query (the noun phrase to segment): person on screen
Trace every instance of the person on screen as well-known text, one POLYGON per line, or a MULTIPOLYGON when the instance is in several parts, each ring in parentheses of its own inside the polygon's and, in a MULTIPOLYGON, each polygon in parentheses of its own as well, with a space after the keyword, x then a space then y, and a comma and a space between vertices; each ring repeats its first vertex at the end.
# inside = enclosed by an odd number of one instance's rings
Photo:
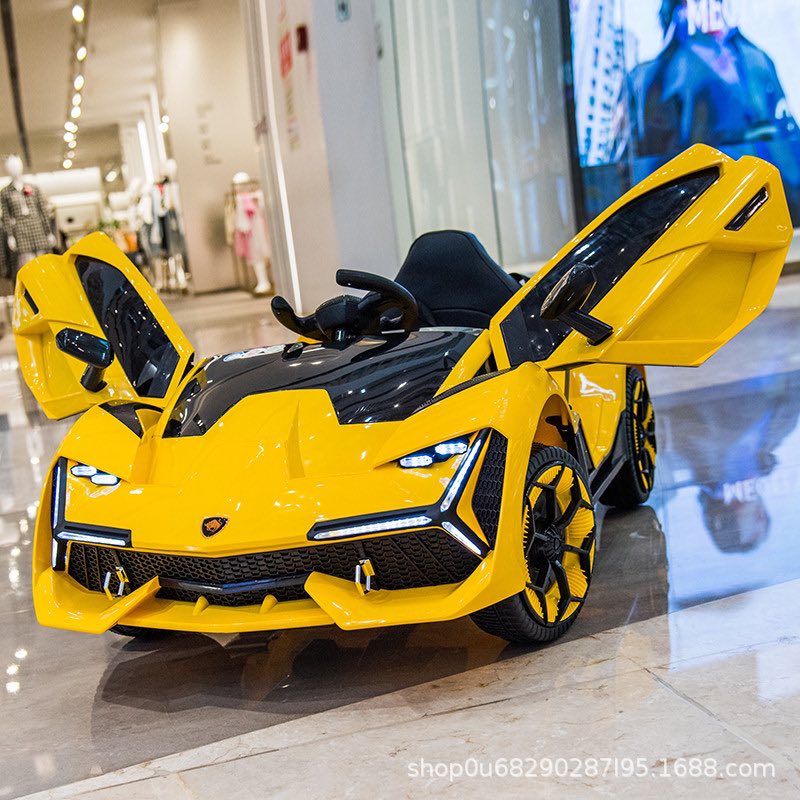
POLYGON ((774 64, 769 55, 743 35, 738 26, 728 22, 732 17, 727 0, 662 0, 660 19, 665 45, 656 58, 638 66, 631 72, 629 85, 635 150, 639 156, 666 154, 682 150, 696 141, 718 146, 777 139, 798 131, 774 64))

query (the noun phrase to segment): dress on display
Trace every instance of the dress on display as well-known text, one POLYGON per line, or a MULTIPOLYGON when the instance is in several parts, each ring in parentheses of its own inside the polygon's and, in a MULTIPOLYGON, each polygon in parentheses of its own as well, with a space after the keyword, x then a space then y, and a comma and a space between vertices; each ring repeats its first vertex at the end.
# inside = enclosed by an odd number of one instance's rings
POLYGON ((49 220, 46 201, 38 187, 25 183, 20 190, 11 182, 0 191, 0 201, 6 236, 14 236, 16 243, 16 252, 20 254, 49 252, 51 248, 49 237, 50 233, 49 220))
POLYGON ((270 261, 271 253, 263 196, 260 191, 237 193, 235 197, 234 222, 234 246, 236 254, 248 264, 270 261))

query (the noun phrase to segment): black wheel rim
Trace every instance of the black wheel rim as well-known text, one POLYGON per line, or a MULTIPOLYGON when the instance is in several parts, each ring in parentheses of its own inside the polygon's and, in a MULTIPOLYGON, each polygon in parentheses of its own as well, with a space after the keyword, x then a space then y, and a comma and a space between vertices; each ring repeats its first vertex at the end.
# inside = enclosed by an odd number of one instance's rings
POLYGON ((526 491, 523 544, 529 579, 524 594, 532 613, 542 625, 553 626, 564 622, 576 613, 585 600, 593 566, 595 543, 595 523, 594 510, 587 488, 576 471, 567 463, 556 463, 544 468, 534 479, 526 491))
POLYGON ((631 414, 634 454, 634 459, 639 485, 643 492, 648 492, 652 489, 654 477, 657 450, 654 411, 644 379, 639 377, 634 384, 632 395, 631 414))

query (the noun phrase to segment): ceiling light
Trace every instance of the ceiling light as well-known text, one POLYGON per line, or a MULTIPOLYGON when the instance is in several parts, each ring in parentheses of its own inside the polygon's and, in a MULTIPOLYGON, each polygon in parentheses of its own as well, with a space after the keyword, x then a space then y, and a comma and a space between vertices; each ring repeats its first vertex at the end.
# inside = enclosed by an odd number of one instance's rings
POLYGON ((88 50, 87 50, 86 46, 82 45, 76 50, 76 57, 79 62, 84 61, 88 54, 88 50))
POLYGON ((63 169, 67 170, 71 168, 73 163, 71 159, 69 158, 65 158, 62 163, 63 169))
POLYGON ((72 121, 67 121, 64 125, 65 130, 73 133, 77 132, 78 128, 77 124, 72 121))
POLYGON ((77 142, 75 140, 71 140, 67 145, 70 150, 74 150, 77 146, 77 142))
POLYGON ((81 91, 85 84, 85 80, 83 74, 78 74, 75 78, 73 84, 75 91, 81 91))
POLYGON ((75 105, 77 106, 73 106, 70 112, 70 116, 74 119, 75 119, 79 118, 81 114, 81 110, 79 106, 75 105))
POLYGON ((160 131, 163 133, 167 133, 169 130, 169 124, 164 122, 161 122, 159 126, 160 131))
POLYGON ((73 96, 72 101, 72 105, 76 106, 80 105, 82 101, 82 95, 78 92, 76 92, 73 96))
POLYGON ((84 21, 85 17, 85 12, 83 6, 79 4, 75 4, 72 8, 72 16, 75 22, 80 23, 84 21))
POLYGON ((161 118, 161 122, 169 125, 170 119, 169 115, 164 114, 161 118))
POLYGON ((110 183, 114 181, 118 176, 118 172, 116 169, 112 169, 105 175, 105 180, 110 183))
POLYGON ((73 142, 75 139, 75 134, 69 131, 68 131, 63 134, 63 138, 65 142, 73 142))

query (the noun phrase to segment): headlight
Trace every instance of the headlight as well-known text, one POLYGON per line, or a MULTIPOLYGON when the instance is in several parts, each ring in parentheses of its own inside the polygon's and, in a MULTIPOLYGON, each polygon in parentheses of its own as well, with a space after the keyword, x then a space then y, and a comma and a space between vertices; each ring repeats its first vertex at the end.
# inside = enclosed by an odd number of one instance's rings
POLYGON ((77 464, 70 469, 70 473, 76 477, 88 478, 93 484, 103 486, 115 486, 120 482, 120 478, 91 466, 82 464, 77 464))
POLYGON ((427 467, 435 463, 445 461, 454 456, 466 453, 469 447, 469 440, 467 436, 445 441, 428 448, 412 453, 399 459, 399 465, 405 469, 427 467))

